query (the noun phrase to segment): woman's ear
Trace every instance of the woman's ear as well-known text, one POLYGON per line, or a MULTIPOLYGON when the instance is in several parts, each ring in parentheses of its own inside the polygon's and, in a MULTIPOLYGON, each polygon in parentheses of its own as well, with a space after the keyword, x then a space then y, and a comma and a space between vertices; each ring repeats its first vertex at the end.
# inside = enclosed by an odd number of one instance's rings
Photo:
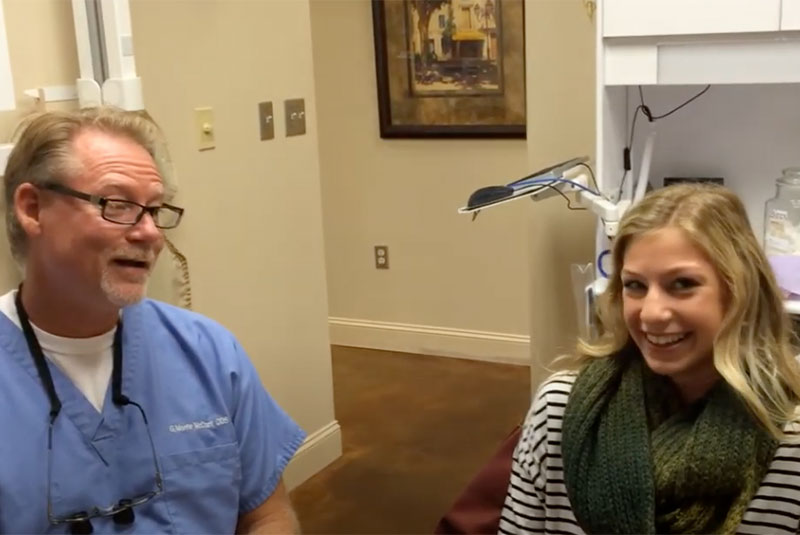
POLYGON ((22 183, 16 190, 14 194, 13 209, 22 228, 26 234, 30 237, 38 235, 41 231, 41 227, 39 219, 41 206, 40 191, 37 187, 30 183, 22 183))

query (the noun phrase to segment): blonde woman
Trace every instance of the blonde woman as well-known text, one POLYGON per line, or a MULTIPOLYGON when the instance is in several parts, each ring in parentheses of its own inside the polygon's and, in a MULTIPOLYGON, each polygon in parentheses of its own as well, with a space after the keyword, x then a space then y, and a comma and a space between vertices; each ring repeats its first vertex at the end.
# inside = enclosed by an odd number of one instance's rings
POLYGON ((762 534, 797 533, 800 522, 800 446, 794 437, 800 430, 794 421, 800 393, 800 374, 791 342, 790 321, 783 310, 782 297, 768 263, 753 234, 742 202, 730 191, 716 186, 680 185, 654 191, 625 215, 612 251, 614 270, 599 309, 604 333, 597 341, 579 343, 578 355, 568 361, 570 371, 557 372, 539 388, 514 455, 511 479, 499 529, 500 533, 580 534, 585 533, 727 533, 762 534))

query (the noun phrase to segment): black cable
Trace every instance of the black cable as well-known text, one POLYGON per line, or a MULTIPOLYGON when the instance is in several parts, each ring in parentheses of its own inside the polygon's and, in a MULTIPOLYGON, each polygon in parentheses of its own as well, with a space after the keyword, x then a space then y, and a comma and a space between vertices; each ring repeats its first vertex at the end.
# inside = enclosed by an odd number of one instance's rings
POLYGON ((581 162, 577 164, 584 167, 589 171, 589 172, 596 192, 602 196, 602 192, 601 192, 597 183, 593 169, 588 164, 584 162, 581 162))
POLYGON ((627 168, 623 173, 622 177, 620 181, 620 186, 615 202, 619 202, 621 198, 622 192, 624 185, 628 172, 627 168))
MULTIPOLYGON (((598 194, 602 197, 604 197, 603 193, 600 189, 597 183, 596 179, 595 174, 591 166, 584 162, 577 164, 584 167, 589 171, 593 183, 598 194)), ((600 217, 601 222, 604 224, 606 223, 604 219, 600 217)), ((569 207, 569 201, 568 203, 568 209, 569 207)))
MULTIPOLYGON (((710 89, 711 85, 709 83, 705 88, 685 102, 666 113, 658 116, 652 116, 652 115, 646 105, 642 104, 645 109, 645 113, 651 121, 662 119, 676 112, 687 105, 695 100, 704 94, 710 89)), ((642 96, 642 102, 643 104, 643 94, 642 96)), ((641 92, 641 85, 639 88, 641 92)))
POLYGON ((575 211, 584 211, 588 208, 580 207, 573 207, 571 204, 571 200, 564 193, 554 186, 550 184, 545 185, 552 189, 564 198, 567 202, 567 209, 575 211))
POLYGON ((686 101, 667 112, 660 115, 654 116, 649 108, 645 103, 642 85, 637 86, 640 98, 640 104, 636 108, 632 119, 629 137, 629 141, 623 152, 624 164, 624 169, 623 174, 620 180, 620 185, 617 197, 617 201, 621 198, 625 183, 628 173, 631 169, 630 158, 630 153, 633 142, 637 117, 640 111, 652 122, 669 116, 686 106, 704 94, 710 89, 711 85, 709 83, 705 88, 686 101))
POLYGON ((624 170, 623 175, 620 181, 620 185, 616 199, 616 201, 620 201, 622 194, 626 178, 631 166, 630 161, 630 149, 632 145, 635 131, 636 120, 640 111, 644 111, 647 107, 643 104, 636 107, 632 121, 629 137, 629 142, 624 151, 624 170))

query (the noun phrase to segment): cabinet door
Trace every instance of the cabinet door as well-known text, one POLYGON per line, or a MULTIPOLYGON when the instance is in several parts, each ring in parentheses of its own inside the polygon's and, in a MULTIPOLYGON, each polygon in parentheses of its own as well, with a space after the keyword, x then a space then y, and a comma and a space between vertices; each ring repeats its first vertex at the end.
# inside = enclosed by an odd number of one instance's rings
MULTIPOLYGON (((781 0, 603 0, 603 35, 607 37, 730 33, 776 31, 780 30, 781 0)), ((800 0, 782 0, 797 4, 800 0)))
POLYGON ((800 0, 783 0, 782 5, 781 30, 800 30, 800 0))

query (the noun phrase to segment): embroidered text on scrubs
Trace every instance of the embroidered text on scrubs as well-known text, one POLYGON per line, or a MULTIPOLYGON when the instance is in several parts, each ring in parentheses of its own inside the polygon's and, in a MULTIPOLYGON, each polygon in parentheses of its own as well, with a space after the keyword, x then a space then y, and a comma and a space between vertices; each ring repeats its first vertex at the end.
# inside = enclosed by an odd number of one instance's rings
POLYGON ((169 426, 169 431, 174 433, 199 430, 205 429, 209 429, 220 426, 225 425, 229 423, 229 417, 216 417, 218 418, 202 421, 198 421, 182 424, 173 424, 169 426))

